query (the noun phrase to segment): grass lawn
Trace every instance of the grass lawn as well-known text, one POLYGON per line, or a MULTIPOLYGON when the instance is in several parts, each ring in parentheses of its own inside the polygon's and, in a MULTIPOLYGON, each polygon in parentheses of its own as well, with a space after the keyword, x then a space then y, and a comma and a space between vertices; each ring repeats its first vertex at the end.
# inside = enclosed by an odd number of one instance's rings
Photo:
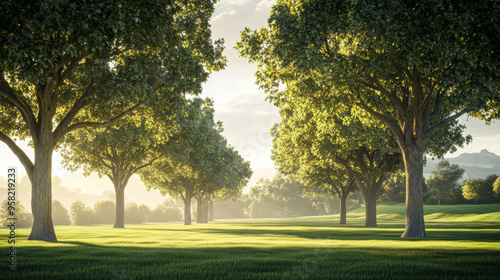
MULTIPOLYGON (((500 204, 479 205, 425 206, 425 218, 428 238, 419 239, 400 239, 404 228, 404 204, 386 204, 378 206, 378 228, 364 228, 364 207, 347 213, 347 225, 338 225, 339 216, 304 217, 285 219, 263 219, 225 220, 207 224, 195 224, 188 226, 179 223, 129 225, 124 229, 112 229, 111 225, 99 226, 56 226, 56 232, 59 242, 26 241, 29 229, 17 229, 17 272, 8 272, 8 249, 5 237, 0 245, 0 251, 3 259, 0 279, 231 279, 500 279, 500 204)), ((2 236, 9 233, 4 229, 2 236)))

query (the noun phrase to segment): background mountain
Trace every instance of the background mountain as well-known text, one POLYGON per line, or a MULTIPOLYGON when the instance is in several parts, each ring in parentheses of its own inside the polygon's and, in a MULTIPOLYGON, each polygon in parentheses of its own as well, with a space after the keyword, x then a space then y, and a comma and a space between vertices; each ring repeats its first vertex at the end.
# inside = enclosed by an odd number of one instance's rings
MULTIPOLYGON (((449 158, 444 158, 452 164, 456 164, 466 171, 465 172, 463 178, 464 181, 468 179, 483 179, 492 174, 500 175, 500 156, 499 156, 484 149, 477 153, 466 153, 462 154, 457 157, 449 158)), ((432 172, 437 170, 436 165, 440 160, 436 159, 427 158, 427 164, 424 168, 424 177, 428 178, 432 172)))

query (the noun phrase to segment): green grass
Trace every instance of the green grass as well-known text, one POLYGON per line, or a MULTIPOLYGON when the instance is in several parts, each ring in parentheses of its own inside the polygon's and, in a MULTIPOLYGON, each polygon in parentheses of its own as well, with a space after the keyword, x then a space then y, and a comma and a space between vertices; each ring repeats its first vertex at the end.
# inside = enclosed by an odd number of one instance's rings
MULTIPOLYGON (((427 239, 400 239, 404 227, 404 204, 385 204, 378 207, 378 228, 364 228, 364 208, 348 212, 346 225, 338 225, 338 216, 304 217, 288 219, 265 219, 227 220, 206 224, 195 224, 186 227, 180 223, 129 225, 124 229, 114 229, 109 226, 57 226, 56 231, 59 242, 26 241, 29 229, 17 229, 17 272, 4 272, 9 267, 6 261, 0 262, 5 267, 0 274, 0 279, 235 279, 500 279, 500 204, 478 205, 425 206, 427 239)), ((7 243, 5 238, 0 247, 1 254, 7 261, 7 243)))

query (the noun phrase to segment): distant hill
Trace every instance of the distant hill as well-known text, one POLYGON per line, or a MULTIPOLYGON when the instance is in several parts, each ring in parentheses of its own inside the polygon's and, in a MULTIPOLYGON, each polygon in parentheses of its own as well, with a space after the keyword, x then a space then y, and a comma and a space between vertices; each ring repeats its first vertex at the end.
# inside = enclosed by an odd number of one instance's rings
MULTIPOLYGON (((499 156, 484 149, 477 153, 466 153, 462 154, 457 157, 449 158, 444 158, 452 164, 456 164, 465 170, 463 180, 472 179, 483 179, 492 174, 500 175, 500 156, 499 156)), ((427 158, 427 164, 424 168, 424 177, 428 178, 432 172, 437 170, 436 165, 440 160, 427 158)))

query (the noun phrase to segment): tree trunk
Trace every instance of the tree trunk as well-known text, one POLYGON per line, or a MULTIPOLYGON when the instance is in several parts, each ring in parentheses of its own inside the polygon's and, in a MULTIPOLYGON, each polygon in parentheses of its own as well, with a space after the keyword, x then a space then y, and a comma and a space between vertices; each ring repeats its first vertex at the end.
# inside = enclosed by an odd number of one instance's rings
POLYGON ((120 186, 115 186, 116 206, 116 212, 115 223, 113 227, 114 228, 124 228, 124 187, 120 186))
POLYGON ((186 193, 186 198, 184 201, 184 225, 191 225, 191 196, 187 194, 186 193))
POLYGON ((341 195, 339 199, 340 203, 340 224, 346 224, 346 220, 347 204, 346 206, 347 195, 341 195))
POLYGON ((203 208, 202 215, 202 222, 204 223, 208 223, 209 217, 209 208, 208 199, 206 198, 205 197, 202 201, 202 210, 203 208))
POLYGON ((440 197, 438 197, 438 205, 440 205, 440 197))
POLYGON ((365 197, 366 209, 365 207, 366 214, 365 223, 365 227, 377 227, 376 210, 376 202, 377 196, 376 192, 373 191, 373 186, 367 193, 367 197, 365 197))
POLYGON ((209 212, 208 220, 210 221, 214 221, 214 204, 212 199, 210 199, 209 201, 209 205, 208 214, 209 212))
POLYGON ((31 204, 33 221, 30 235, 27 240, 57 241, 52 220, 52 206, 51 183, 52 154, 53 150, 51 146, 52 138, 45 134, 38 143, 35 143, 35 160, 33 168, 33 174, 31 179, 32 189, 32 199, 31 204))
POLYGON ((415 144, 411 145, 409 144, 403 152, 403 156, 406 174, 406 208, 405 231, 402 235, 401 238, 414 237, 426 237, 423 207, 423 149, 421 149, 415 144))
POLYGON ((197 212, 196 219, 197 223, 203 223, 203 199, 202 197, 198 197, 196 198, 197 202, 197 212))

